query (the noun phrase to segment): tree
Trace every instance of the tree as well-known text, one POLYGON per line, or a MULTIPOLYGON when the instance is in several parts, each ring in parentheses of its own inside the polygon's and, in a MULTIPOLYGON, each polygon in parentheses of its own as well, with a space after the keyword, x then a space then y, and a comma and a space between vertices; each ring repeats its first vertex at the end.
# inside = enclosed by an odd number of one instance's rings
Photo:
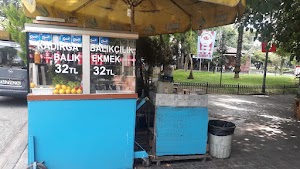
POLYGON ((283 66, 285 62, 286 61, 288 56, 289 56, 289 53, 286 52, 285 49, 281 48, 283 47, 278 47, 280 48, 277 48, 276 52, 276 56, 280 58, 279 71, 279 72, 282 76, 283 72, 283 66))
POLYGON ((178 51, 177 55, 176 53, 175 55, 177 59, 177 66, 180 68, 184 68, 185 71, 189 70, 188 69, 188 65, 190 65, 190 73, 188 77, 188 79, 193 79, 193 67, 192 54, 196 54, 197 50, 197 39, 198 35, 196 31, 190 30, 190 31, 183 33, 177 33, 173 35, 174 49, 173 51, 178 51))
POLYGON ((220 44, 217 42, 221 39, 221 35, 224 35, 225 41, 225 45, 228 47, 236 47, 237 45, 238 33, 234 25, 235 24, 230 24, 232 25, 228 25, 216 27, 208 29, 208 30, 212 31, 216 31, 217 33, 216 41, 215 45, 220 44))
POLYGON ((14 41, 20 44, 22 51, 18 52, 19 55, 22 60, 26 63, 27 63, 26 48, 26 34, 21 30, 24 30, 24 24, 31 21, 27 18, 24 13, 22 7, 18 6, 20 5, 15 5, 14 3, 10 3, 10 4, 2 6, 2 8, 1 8, 4 14, 5 14, 6 22, 3 22, 3 27, 9 32, 12 39, 14 41))
POLYGON ((277 41, 277 45, 281 47, 281 50, 283 50, 287 53, 289 53, 290 57, 291 60, 296 59, 299 63, 300 59, 300 26, 299 28, 300 22, 300 9, 299 11, 300 1, 298 0, 281 0, 280 9, 280 10, 277 17, 276 34, 275 36, 277 41))
POLYGON ((217 50, 219 54, 219 58, 218 60, 221 66, 221 71, 220 82, 220 86, 222 82, 222 80, 223 66, 225 62, 224 57, 225 52, 226 54, 227 49, 226 45, 224 44, 226 44, 225 35, 223 34, 222 33, 221 38, 219 42, 219 46, 217 50))
POLYGON ((171 35, 158 35, 160 36, 144 37, 137 40, 137 55, 136 55, 139 67, 139 76, 141 77, 136 79, 140 82, 138 82, 137 88, 140 94, 143 88, 147 97, 150 85, 149 79, 152 74, 153 70, 152 68, 155 66, 159 66, 163 65, 163 67, 172 63, 173 61, 170 40, 171 35), (147 69, 144 68, 147 67, 147 69))
MULTIPOLYGON (((196 54, 197 50, 197 39, 198 35, 196 31, 191 30, 184 33, 176 33, 172 35, 173 43, 171 46, 174 46, 175 50, 172 51, 176 52, 178 53, 176 53, 178 68, 182 69, 183 67, 186 71, 188 68, 188 64, 189 63, 185 62, 185 56, 190 56, 190 54, 196 54), (178 50, 176 51, 176 49, 180 49, 178 50)), ((187 60, 190 60, 188 57, 187 60)))
POLYGON ((239 74, 241 70, 240 67, 241 63, 242 51, 243 38, 244 30, 244 26, 243 24, 239 24, 238 31, 237 49, 236 58, 236 62, 235 67, 233 71, 235 74, 234 73, 234 78, 239 78, 239 74))
POLYGON ((242 20, 244 22, 242 23, 246 28, 246 29, 251 31, 256 30, 256 37, 260 34, 259 40, 267 43, 266 51, 266 56, 264 70, 263 82, 262 89, 262 93, 265 93, 266 75, 267 69, 268 51, 270 47, 270 45, 275 41, 276 29, 276 25, 277 27, 276 21, 278 17, 280 14, 280 9, 282 1, 283 0, 263 0, 265 1, 257 0, 247 0, 247 6, 245 14, 242 20))

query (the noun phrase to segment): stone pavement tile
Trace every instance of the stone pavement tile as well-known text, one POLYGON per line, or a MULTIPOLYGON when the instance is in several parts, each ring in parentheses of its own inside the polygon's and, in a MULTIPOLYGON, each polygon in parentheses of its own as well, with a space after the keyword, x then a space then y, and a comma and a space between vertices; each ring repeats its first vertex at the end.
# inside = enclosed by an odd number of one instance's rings
MULTIPOLYGON (((218 159, 212 158, 203 163, 201 160, 169 162, 162 162, 160 166, 158 166, 154 163, 149 167, 142 167, 140 162, 136 165, 136 169, 299 169, 300 163, 300 122, 295 122, 293 119, 293 110, 294 96, 290 96, 286 95, 282 96, 266 96, 262 97, 254 96, 248 96, 214 95, 210 95, 209 108, 210 117, 226 120, 234 122, 237 126, 234 136, 234 140, 232 147, 231 157, 227 159, 218 159)), ((14 168, 17 169, 23 169, 21 168, 14 168)))
POLYGON ((28 166, 27 162, 28 156, 28 150, 27 147, 21 156, 18 162, 14 168, 15 169, 24 169, 28 166))
POLYGON ((183 165, 185 167, 183 168, 190 169, 195 169, 195 166, 193 164, 187 163, 183 165))
POLYGON ((282 161, 276 162, 275 162, 268 166, 271 166, 276 169, 286 168, 289 169, 299 169, 300 168, 299 165, 294 165, 287 162, 282 161))
POLYGON ((3 151, 0 153, 1 157, 0 161, 3 161, 2 166, 0 166, 1 169, 13 169, 18 162, 20 158, 27 146, 27 122, 20 130, 5 149, 5 151, 3 151))

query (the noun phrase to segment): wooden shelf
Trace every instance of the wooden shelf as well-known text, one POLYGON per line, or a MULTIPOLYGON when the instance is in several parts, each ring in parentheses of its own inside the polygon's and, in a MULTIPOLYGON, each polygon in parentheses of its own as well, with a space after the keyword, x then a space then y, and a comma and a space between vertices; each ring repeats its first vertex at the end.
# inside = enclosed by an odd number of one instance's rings
POLYGON ((49 95, 36 95, 30 94, 27 96, 27 100, 29 101, 48 100, 89 100, 108 99, 134 99, 138 98, 138 95, 136 93, 130 94, 121 94, 117 93, 119 94, 67 94, 61 95, 57 94, 49 95))

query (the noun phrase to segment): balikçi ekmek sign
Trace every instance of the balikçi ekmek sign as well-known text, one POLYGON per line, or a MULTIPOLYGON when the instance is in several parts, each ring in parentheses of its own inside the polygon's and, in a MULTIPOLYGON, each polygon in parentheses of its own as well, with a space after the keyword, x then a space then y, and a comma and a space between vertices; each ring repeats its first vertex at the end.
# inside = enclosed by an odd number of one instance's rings
MULTIPOLYGON (((46 61, 45 64, 54 64, 56 69, 55 68, 55 73, 60 74, 79 74, 75 65, 82 65, 82 36, 72 35, 60 35, 44 33, 29 33, 29 46, 33 46, 34 53, 38 52, 41 57, 42 61, 40 62, 46 61)), ((112 69, 105 66, 106 64, 111 65, 121 65, 122 61, 121 54, 131 54, 135 53, 135 49, 130 47, 125 46, 109 45, 109 39, 101 37, 93 37, 93 35, 90 39, 90 61, 92 66, 93 64, 94 75, 105 76, 111 76, 115 75, 112 69)))

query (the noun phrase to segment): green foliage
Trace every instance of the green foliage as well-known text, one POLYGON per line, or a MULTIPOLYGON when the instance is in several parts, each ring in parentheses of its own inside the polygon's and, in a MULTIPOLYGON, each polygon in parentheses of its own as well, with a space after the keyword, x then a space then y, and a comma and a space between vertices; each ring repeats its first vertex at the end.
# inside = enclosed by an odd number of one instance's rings
POLYGON ((252 63, 259 62, 264 62, 265 60, 265 53, 261 52, 260 50, 257 50, 253 52, 253 55, 251 59, 252 63))
MULTIPOLYGON (((265 53, 263 52, 260 51, 262 50, 257 50, 253 52, 253 55, 251 59, 252 63, 257 62, 265 62, 265 53)), ((282 59, 282 58, 275 53, 269 53, 268 62, 270 64, 274 66, 276 65, 279 66, 282 59)))
POLYGON ((221 26, 208 29, 208 30, 215 31, 216 31, 217 35, 216 34, 216 39, 215 46, 217 46, 221 43, 219 42, 222 36, 223 35, 224 35, 225 41, 225 45, 228 47, 232 47, 236 48, 237 44, 237 37, 238 33, 236 29, 232 23, 231 25, 221 26))
POLYGON ((162 35, 162 37, 157 36, 149 37, 145 37, 138 39, 137 44, 137 52, 139 56, 143 58, 145 63, 147 63, 150 67, 170 64, 172 61, 172 55, 170 47, 170 42, 169 35, 162 35))
POLYGON ((58 84, 66 84, 67 82, 65 78, 61 75, 59 74, 57 74, 53 76, 52 79, 52 83, 54 86, 58 84))
POLYGON ((182 46, 185 51, 186 49, 186 53, 188 54, 193 53, 191 54, 196 54, 197 52, 197 40, 198 40, 197 38, 198 34, 194 31, 191 30, 183 34, 184 35, 184 39, 185 39, 183 44, 182 46))
POLYGON ((280 9, 279 14, 276 21, 277 25, 276 30, 277 30, 276 37, 277 43, 285 52, 289 53, 290 59, 292 60, 295 58, 299 63, 300 59, 300 26, 299 28, 300 22, 300 1, 298 0, 281 0, 282 2, 280 6, 280 9))
POLYGON ((257 0, 247 0, 247 6, 246 11, 242 19, 241 18, 242 22, 240 23, 246 27, 246 31, 248 30, 253 31, 254 28, 256 31, 256 37, 260 35, 259 39, 261 40, 259 41, 264 41, 268 42, 272 41, 276 32, 276 19, 278 16, 280 9, 281 0, 263 0, 265 1, 257 0))
MULTIPOLYGON (((300 1, 298 0, 247 0, 247 6, 246 11, 242 19, 242 24, 246 26, 250 31, 256 30, 256 38, 259 34, 260 41, 272 42, 276 42, 277 46, 280 47, 291 56, 292 61, 295 57, 297 61, 300 61, 300 9, 299 11, 300 1)), ((268 46, 272 43, 269 43, 268 45, 268 46)))
POLYGON ((173 43, 170 45, 176 45, 177 42, 180 42, 181 44, 181 52, 184 54, 196 54, 197 52, 197 41, 198 35, 197 31, 196 31, 191 30, 184 33, 176 33, 172 35, 173 39, 173 43))
POLYGON ((21 31, 24 30, 24 24, 31 21, 26 17, 22 8, 14 5, 15 4, 11 3, 7 5, 1 7, 1 9, 5 15, 5 17, 7 20, 7 22, 4 22, 3 28, 4 26, 5 30, 9 32, 12 39, 14 41, 20 44, 22 51, 21 51, 18 53, 21 59, 26 63, 27 63, 26 48, 26 34, 21 31))

